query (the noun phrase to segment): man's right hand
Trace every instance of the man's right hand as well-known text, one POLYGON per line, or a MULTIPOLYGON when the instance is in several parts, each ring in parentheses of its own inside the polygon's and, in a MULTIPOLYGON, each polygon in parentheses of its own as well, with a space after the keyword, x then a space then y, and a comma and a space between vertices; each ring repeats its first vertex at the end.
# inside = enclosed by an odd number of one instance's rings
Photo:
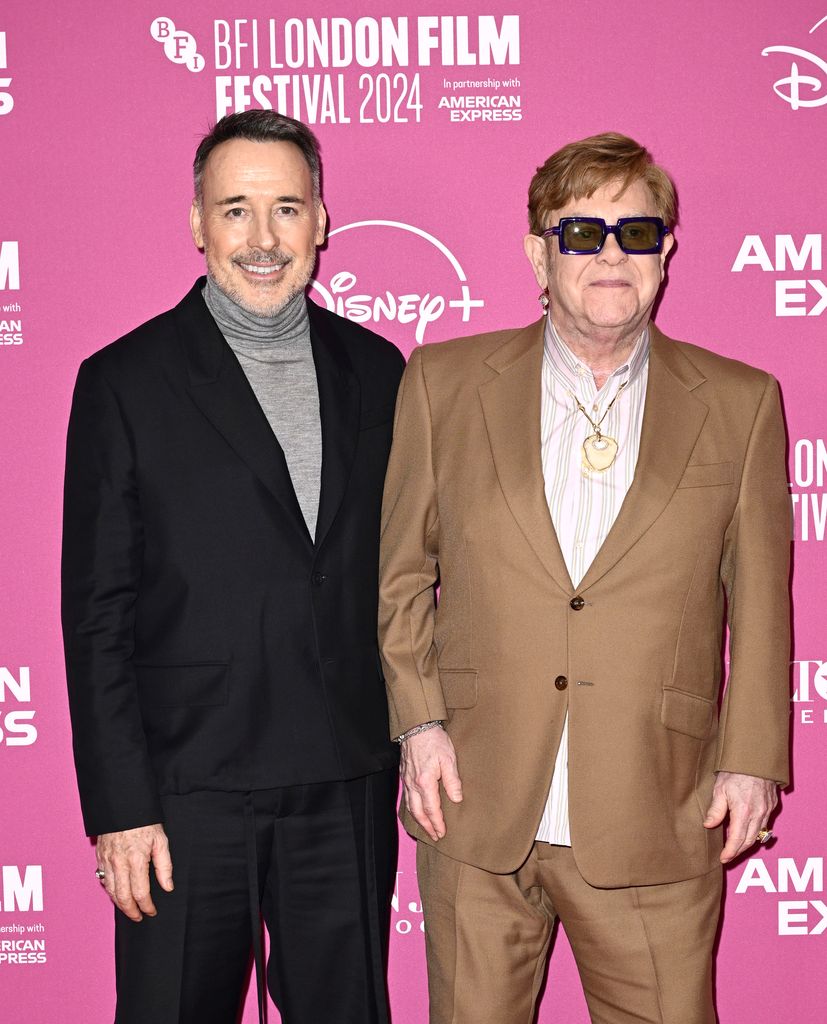
POLYGON ((446 832, 439 791, 440 779, 449 799, 455 803, 462 802, 462 783, 458 773, 455 749, 449 736, 441 727, 435 727, 410 737, 402 742, 400 772, 405 794, 406 806, 416 821, 435 842, 443 838, 446 832))
POLYGON ((96 847, 98 868, 104 872, 103 885, 115 905, 130 919, 137 922, 141 921, 144 915, 155 916, 157 911, 151 897, 149 881, 149 864, 153 864, 157 881, 165 892, 173 891, 172 867, 168 839, 161 823, 118 832, 98 835, 96 847))

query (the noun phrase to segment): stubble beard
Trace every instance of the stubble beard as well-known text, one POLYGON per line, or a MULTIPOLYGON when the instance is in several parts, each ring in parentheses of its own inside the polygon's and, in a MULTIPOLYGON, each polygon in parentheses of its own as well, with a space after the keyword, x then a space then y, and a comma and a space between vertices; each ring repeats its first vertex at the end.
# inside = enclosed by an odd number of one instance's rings
MULTIPOLYGON (((260 287, 263 303, 255 303, 250 300, 249 294, 233 281, 231 272, 225 269, 223 265, 212 260, 210 252, 205 250, 208 272, 214 283, 228 298, 250 315, 264 319, 275 317, 300 293, 304 292, 313 276, 316 260, 315 251, 309 258, 304 271, 290 282, 286 290, 280 290, 280 283, 274 286, 263 282, 260 287), (277 292, 268 302, 266 299, 266 289, 275 287, 277 292)), ((278 251, 266 254, 251 252, 232 258, 233 263, 279 264, 287 271, 296 263, 296 257, 278 251)))

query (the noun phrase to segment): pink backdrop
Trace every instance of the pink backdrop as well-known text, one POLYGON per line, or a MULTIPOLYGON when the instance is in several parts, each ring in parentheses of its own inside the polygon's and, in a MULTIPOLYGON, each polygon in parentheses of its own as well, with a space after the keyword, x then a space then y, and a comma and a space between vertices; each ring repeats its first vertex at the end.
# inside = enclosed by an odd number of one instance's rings
MULTIPOLYGON (((71 762, 58 617, 59 520, 64 432, 73 381, 79 359, 178 300, 202 268, 187 229, 192 151, 209 121, 255 90, 314 124, 324 149, 326 199, 334 230, 319 265, 316 295, 389 336, 407 353, 418 343, 528 322, 538 314, 535 284, 522 252, 527 184, 537 164, 563 143, 601 130, 619 129, 645 142, 678 181, 682 216, 658 322, 669 334, 757 364, 775 373, 782 385, 790 434, 790 482, 796 506, 796 642, 792 674, 795 775, 777 825, 779 842, 730 868, 717 970, 717 1000, 722 1022, 824 1020, 827 918, 823 874, 827 820, 822 754, 827 736, 827 639, 823 625, 827 453, 823 412, 827 283, 822 266, 827 64, 827 0, 698 0, 545 0, 502 8, 480 2, 428 5, 429 22, 390 0, 340 0, 326 22, 316 6, 220 0, 113 3, 6 0, 0 13, 0 452, 0 736, 0 1011, 4 1020, 76 1024, 112 1020, 111 906, 93 878, 94 854, 82 831, 71 762), (335 38, 325 54, 307 43, 327 31, 335 38)), ((390 981, 396 1024, 418 1024, 426 1019, 423 941, 411 841, 402 837, 390 981)), ((559 934, 540 1020, 583 1024, 588 1017, 564 936, 559 934)))

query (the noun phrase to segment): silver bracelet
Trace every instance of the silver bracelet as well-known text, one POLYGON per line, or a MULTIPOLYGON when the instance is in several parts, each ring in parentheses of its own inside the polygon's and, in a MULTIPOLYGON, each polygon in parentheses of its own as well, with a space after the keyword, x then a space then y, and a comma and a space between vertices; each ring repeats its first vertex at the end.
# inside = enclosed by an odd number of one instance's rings
POLYGON ((444 720, 434 720, 416 726, 396 737, 396 742, 400 744, 409 738, 436 727, 442 728, 444 725, 444 720))

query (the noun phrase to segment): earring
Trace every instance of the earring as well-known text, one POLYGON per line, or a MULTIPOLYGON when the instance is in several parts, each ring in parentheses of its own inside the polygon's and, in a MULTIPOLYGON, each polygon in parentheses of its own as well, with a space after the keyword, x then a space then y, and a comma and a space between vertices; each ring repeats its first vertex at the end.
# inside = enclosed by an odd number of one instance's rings
POLYGON ((547 294, 544 290, 538 297, 538 300, 541 304, 544 312, 547 312, 549 305, 549 299, 547 294))

